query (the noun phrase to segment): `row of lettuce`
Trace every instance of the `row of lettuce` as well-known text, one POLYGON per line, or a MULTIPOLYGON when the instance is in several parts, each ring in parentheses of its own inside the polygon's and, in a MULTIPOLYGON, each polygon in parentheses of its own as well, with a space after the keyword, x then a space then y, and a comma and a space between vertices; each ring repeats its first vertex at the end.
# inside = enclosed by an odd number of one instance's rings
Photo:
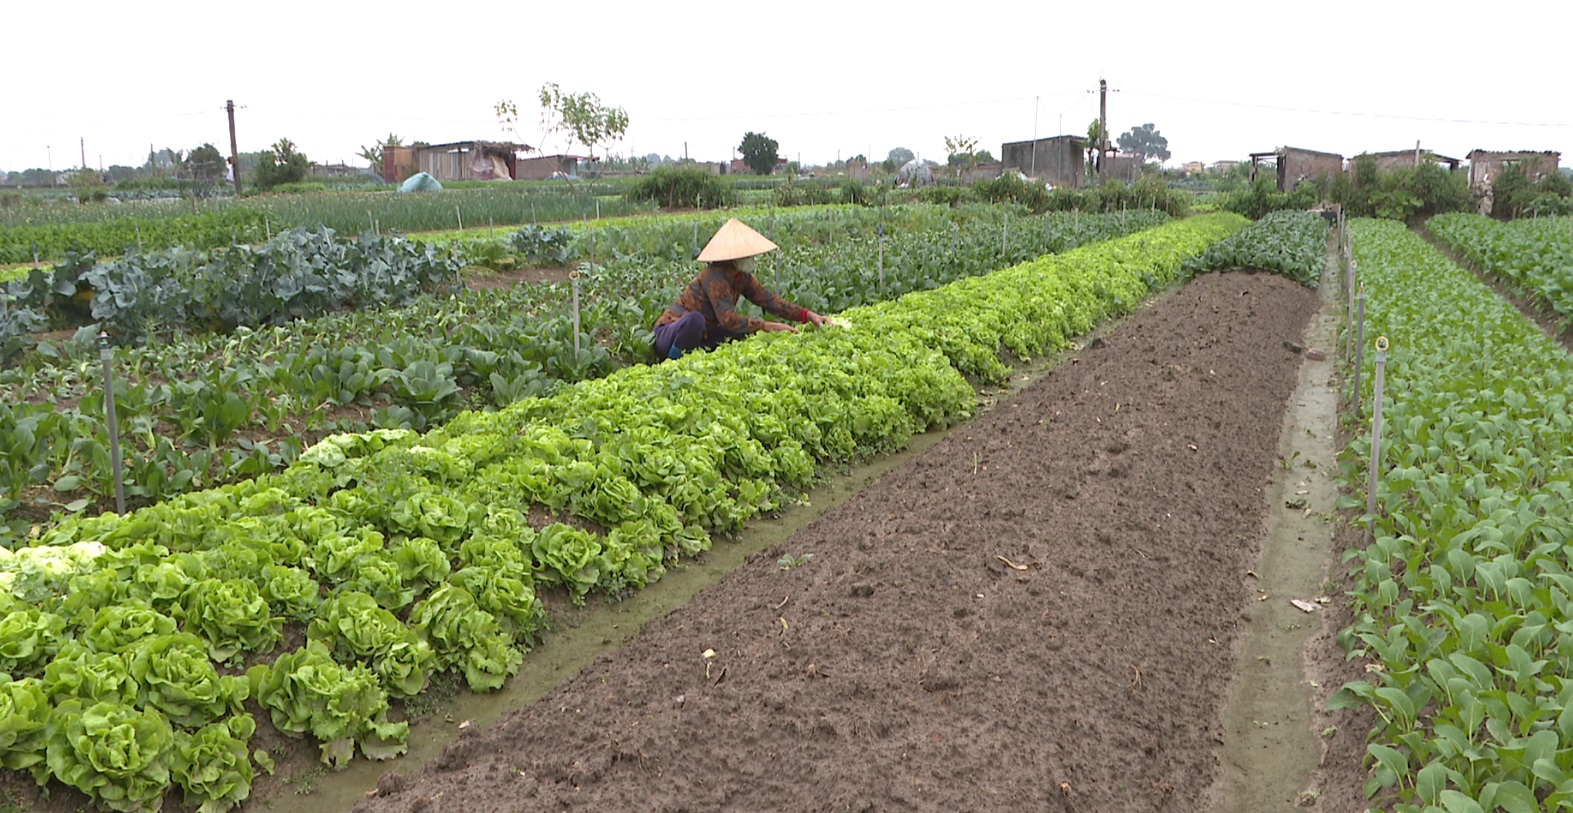
POLYGON ((1427 229, 1449 246, 1485 270, 1508 280, 1522 292, 1538 300, 1558 314, 1564 330, 1573 327, 1573 218, 1537 218, 1503 222, 1479 215, 1454 213, 1435 216, 1427 222, 1427 229))
MULTIPOLYGON (((687 248, 695 225, 653 222, 577 234, 567 245, 574 256, 589 253, 588 240, 600 240, 596 266, 582 266, 580 331, 576 348, 571 286, 564 283, 488 288, 419 297, 406 307, 341 311, 322 318, 259 329, 178 334, 170 339, 116 346, 113 356, 127 495, 134 501, 152 501, 277 469, 294 459, 305 444, 328 433, 384 428, 426 430, 467 409, 495 408, 649 359, 650 327, 694 271, 687 248)), ((816 311, 829 313, 933 287, 1075 245, 1130 233, 1168 220, 1152 211, 1021 219, 1002 207, 910 207, 881 214, 872 210, 819 213, 806 210, 759 224, 788 247, 759 271, 768 284, 816 311)), ((0 377, 0 518, 23 502, 42 499, 74 511, 103 505, 114 491, 98 351, 88 334, 70 342, 41 344, 0 377)), ((318 276, 315 264, 302 263, 297 273, 318 276)), ((400 249, 425 256, 439 248, 400 249)))
MULTIPOLYGON (((1367 794, 1383 794, 1393 811, 1532 811, 1566 809, 1573 802, 1573 547, 1573 362, 1560 346, 1475 278, 1395 221, 1353 221, 1353 251, 1368 300, 1366 334, 1388 337, 1381 476, 1371 523, 1374 542, 1348 554, 1354 624, 1340 636, 1345 647, 1367 667, 1368 679, 1349 683, 1334 697, 1334 706, 1370 705, 1382 723, 1368 746, 1373 766, 1367 794)), ((1353 492, 1362 497, 1372 438, 1368 426, 1349 443, 1343 462, 1353 492)), ((1362 398, 1371 397, 1372 355, 1367 354, 1362 398)))
POLYGON ((247 797, 256 768, 269 766, 272 756, 251 750, 250 738, 261 723, 320 743, 324 762, 341 766, 357 747, 369 758, 385 758, 403 751, 409 730, 389 702, 419 694, 436 671, 454 671, 476 692, 498 688, 516 670, 543 627, 538 590, 558 586, 578 601, 595 590, 618 595, 659 578, 672 558, 705 550, 714 533, 731 531, 809 485, 819 466, 904 447, 914 433, 968 416, 976 401, 969 377, 998 384, 1010 374, 1001 356, 1031 358, 1065 346, 1100 320, 1133 309, 1152 289, 1180 278, 1184 260, 1245 225, 1234 215, 1209 215, 848 311, 843 326, 760 336, 671 363, 631 367, 493 412, 467 412, 426 435, 391 429, 330 437, 282 472, 179 498, 131 514, 69 519, 23 550, 0 555, 0 764, 79 789, 105 809, 154 810, 177 787, 188 802, 218 812, 247 797), (306 645, 290 648, 288 630, 302 628, 306 645))

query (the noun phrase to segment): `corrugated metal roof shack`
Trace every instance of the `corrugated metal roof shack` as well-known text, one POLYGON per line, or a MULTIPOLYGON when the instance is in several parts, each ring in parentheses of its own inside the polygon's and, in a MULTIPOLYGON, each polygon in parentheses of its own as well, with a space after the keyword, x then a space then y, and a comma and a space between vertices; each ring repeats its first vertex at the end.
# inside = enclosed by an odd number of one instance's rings
POLYGON ((464 141, 430 145, 385 145, 383 155, 383 179, 390 183, 397 183, 419 172, 426 172, 440 182, 467 180, 512 180, 517 177, 518 153, 531 150, 530 146, 505 142, 464 141))

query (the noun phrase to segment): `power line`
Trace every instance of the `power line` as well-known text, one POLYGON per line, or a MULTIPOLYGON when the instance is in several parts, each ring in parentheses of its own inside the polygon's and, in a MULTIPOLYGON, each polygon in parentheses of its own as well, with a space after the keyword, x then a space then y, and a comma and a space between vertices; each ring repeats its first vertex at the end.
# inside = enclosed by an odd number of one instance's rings
MULTIPOLYGON (((670 122, 693 122, 797 118, 836 115, 845 115, 892 112, 994 104, 1017 103, 1031 100, 1035 97, 1014 97, 997 99, 965 101, 889 107, 816 111, 804 111, 776 114, 748 114, 708 117, 656 118, 649 121, 670 122)), ((1072 95, 1081 91, 1043 95, 1038 98, 1053 98, 1072 95)))
POLYGON ((1358 111, 1347 111, 1303 108, 1247 102, 1201 99, 1135 91, 1124 91, 1131 95, 1185 102, 1313 114, 1393 119, 1398 120, 1445 123, 1537 127, 1569 127, 1573 124, 1565 123, 1507 121, 1476 120, 1440 117, 1428 117, 1358 111))

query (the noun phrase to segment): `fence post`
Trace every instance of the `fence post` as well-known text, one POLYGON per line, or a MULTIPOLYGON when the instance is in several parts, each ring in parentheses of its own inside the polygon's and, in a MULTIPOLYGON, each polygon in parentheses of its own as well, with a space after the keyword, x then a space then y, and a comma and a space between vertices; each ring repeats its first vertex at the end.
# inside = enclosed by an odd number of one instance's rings
POLYGON ((572 290, 573 328, 573 344, 575 352, 575 365, 578 361, 577 357, 581 350, 580 335, 581 327, 579 271, 576 269, 570 272, 570 278, 572 290))
POLYGON ((1354 388, 1352 397, 1356 418, 1360 416, 1361 406, 1361 391, 1360 387, 1363 363, 1363 345, 1365 302, 1365 293, 1362 289, 1357 296, 1357 318, 1354 326, 1355 334, 1355 359, 1353 379, 1354 388))
MULTIPOLYGON (((1376 508, 1376 488, 1381 460, 1381 440, 1383 409, 1382 404, 1385 376, 1385 367, 1388 344, 1387 338, 1383 336, 1377 338, 1375 342, 1376 349, 1374 382, 1371 454, 1368 473, 1368 491, 1367 514, 1373 516, 1373 527, 1376 508)), ((1374 537, 1374 527, 1367 530, 1374 537)))
POLYGON ((111 463, 116 502, 116 513, 121 515, 125 514, 125 502, 122 467, 122 461, 117 420, 111 359, 111 344, 107 333, 100 332, 97 338, 103 370, 106 423, 109 435, 111 463))

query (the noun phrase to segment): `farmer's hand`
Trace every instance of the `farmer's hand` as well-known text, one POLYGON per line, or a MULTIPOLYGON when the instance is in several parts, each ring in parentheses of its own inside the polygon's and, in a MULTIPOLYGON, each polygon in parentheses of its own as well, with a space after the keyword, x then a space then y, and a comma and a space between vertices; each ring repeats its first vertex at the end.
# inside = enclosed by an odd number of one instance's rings
POLYGON ((797 332, 796 328, 786 323, 773 322, 765 321, 761 329, 764 331, 771 332, 781 331, 797 332))
POLYGON ((804 322, 822 326, 830 323, 829 318, 812 311, 808 311, 804 322))

